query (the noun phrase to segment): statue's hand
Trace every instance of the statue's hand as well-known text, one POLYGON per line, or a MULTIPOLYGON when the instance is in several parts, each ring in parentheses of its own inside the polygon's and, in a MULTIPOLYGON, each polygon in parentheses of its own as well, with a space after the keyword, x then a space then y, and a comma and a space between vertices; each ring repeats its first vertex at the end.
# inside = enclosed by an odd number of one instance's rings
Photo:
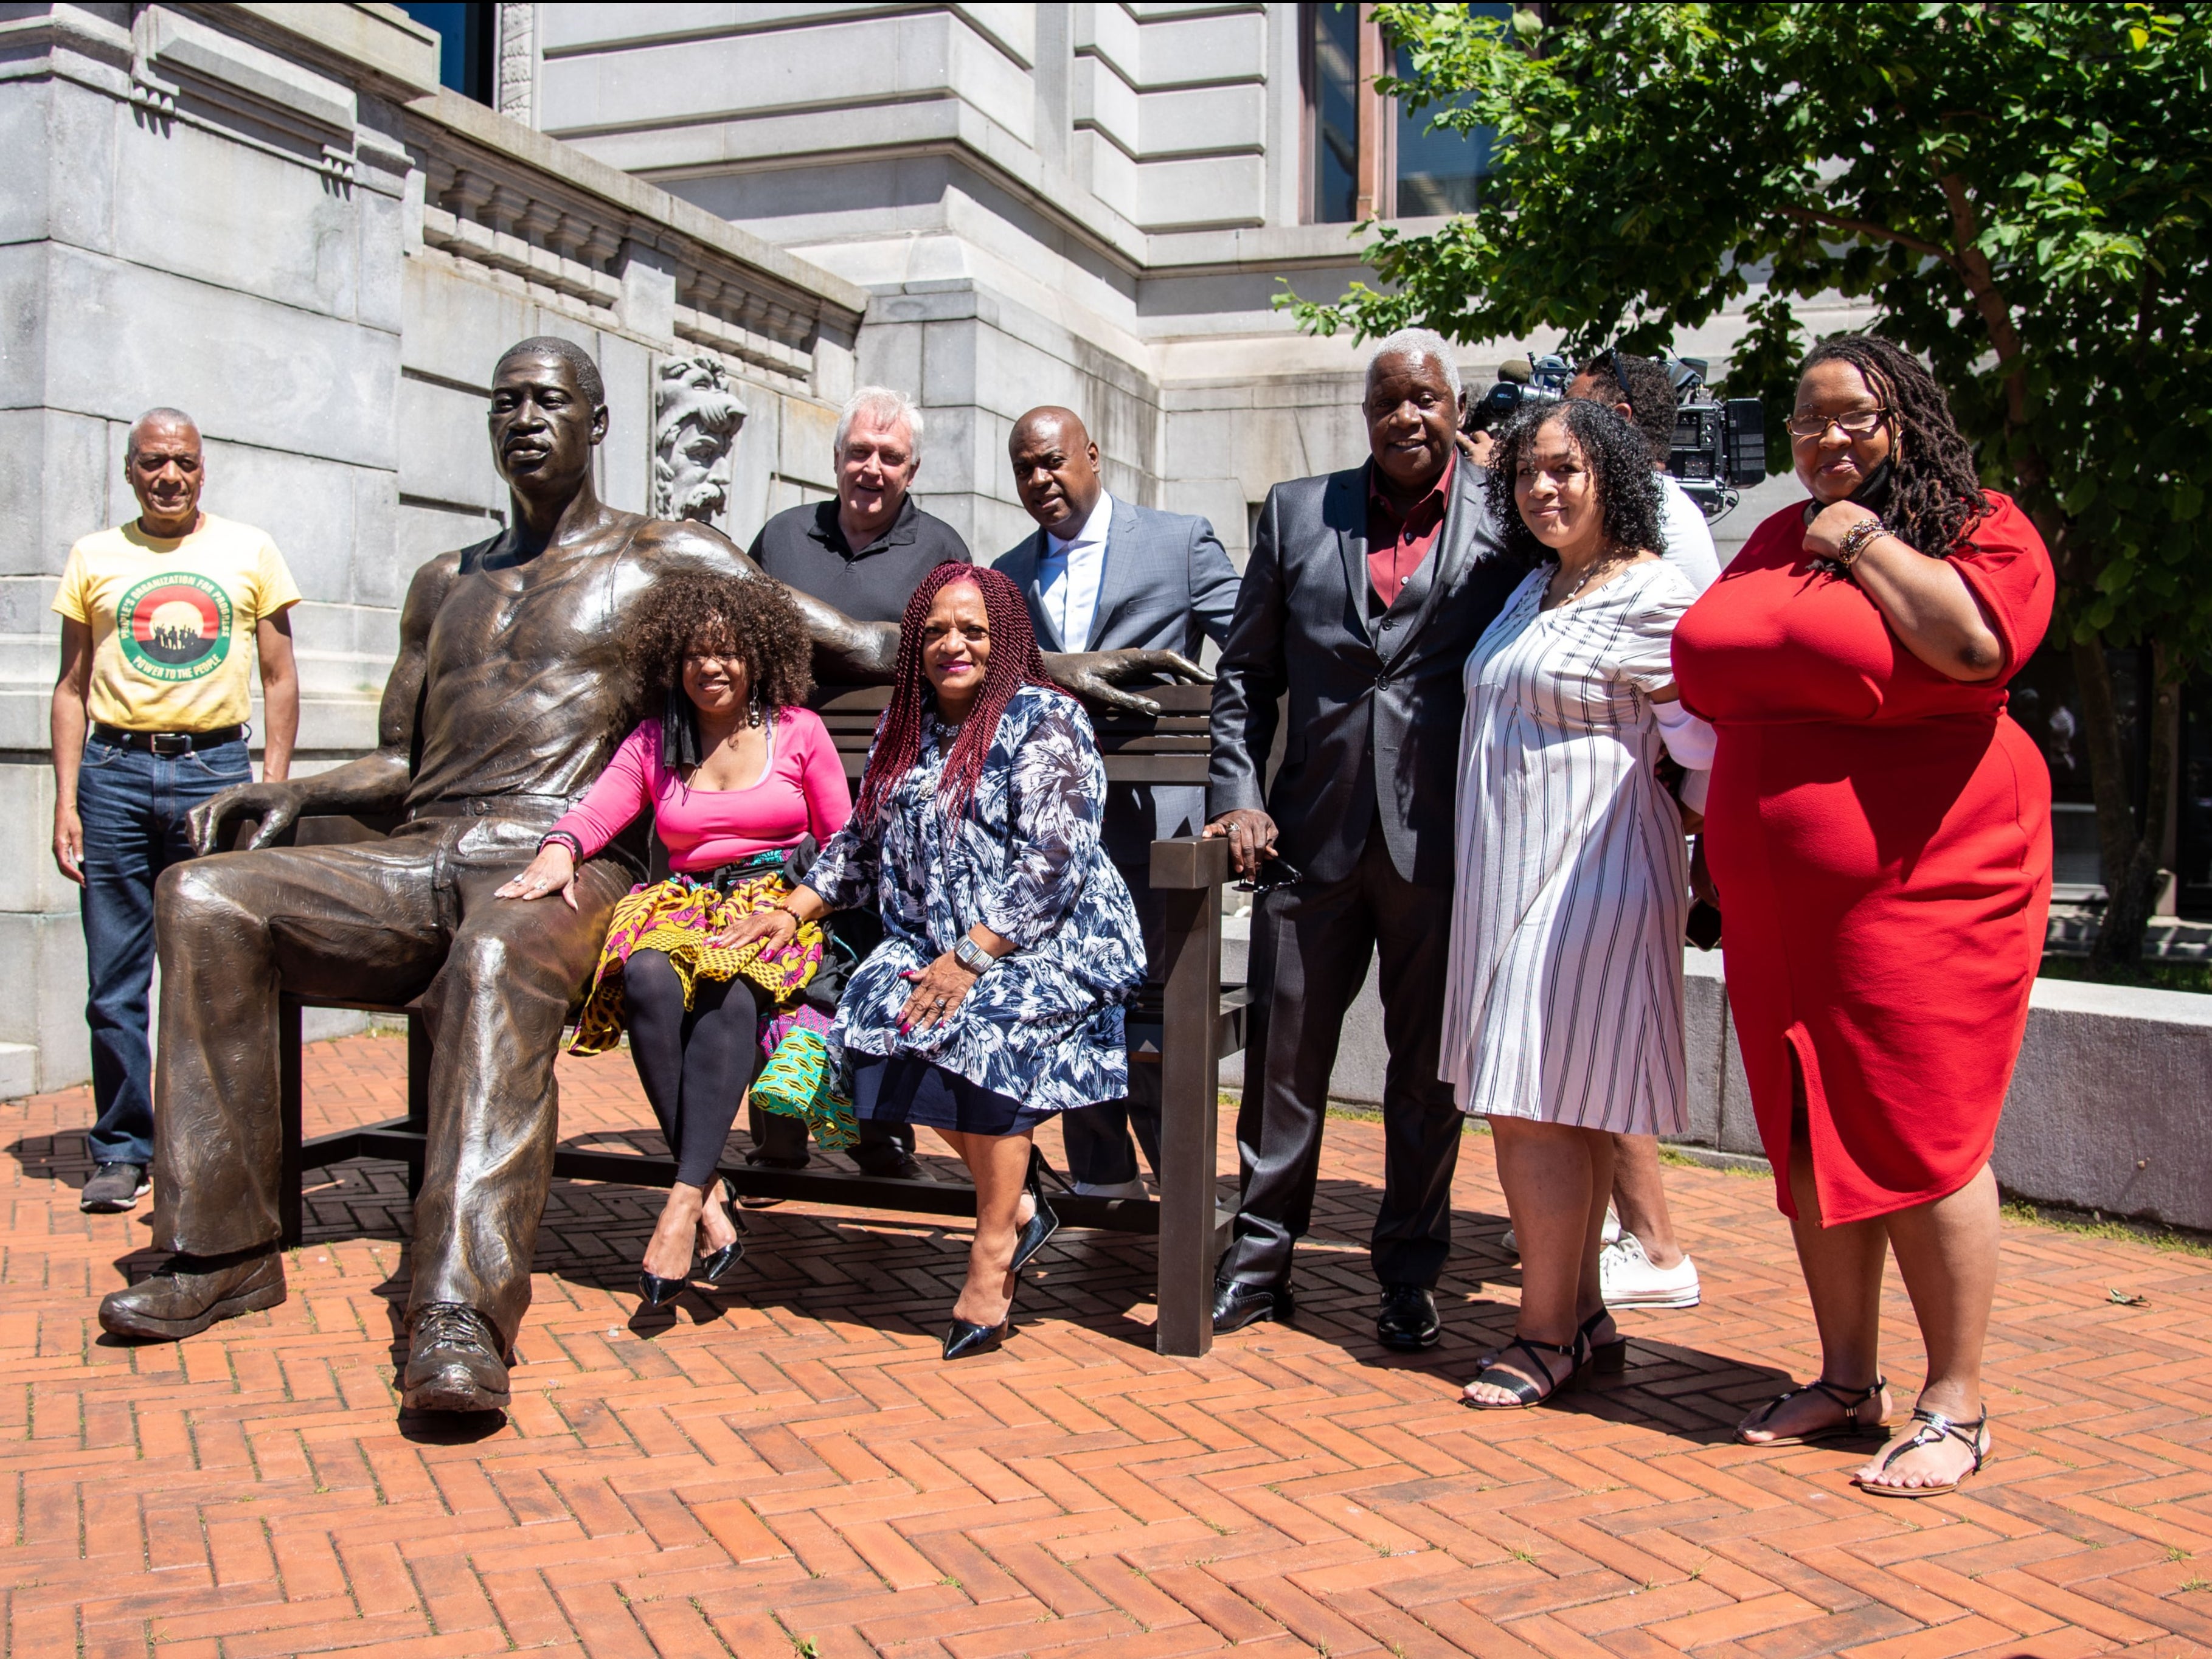
POLYGON ((296 821, 306 796, 299 783, 263 781, 243 784, 221 793, 191 810, 187 818, 190 837, 195 854, 204 856, 216 851, 225 824, 242 817, 258 817, 260 825, 244 850, 253 850, 267 845, 296 821))
POLYGON ((1158 705, 1138 694, 1120 690, 1118 683, 1130 678, 1170 677, 1186 684, 1212 684, 1214 677, 1177 653, 1161 650, 1125 649, 1082 653, 1047 653, 1044 658, 1046 670, 1059 687, 1087 702, 1149 716, 1161 714, 1158 705))

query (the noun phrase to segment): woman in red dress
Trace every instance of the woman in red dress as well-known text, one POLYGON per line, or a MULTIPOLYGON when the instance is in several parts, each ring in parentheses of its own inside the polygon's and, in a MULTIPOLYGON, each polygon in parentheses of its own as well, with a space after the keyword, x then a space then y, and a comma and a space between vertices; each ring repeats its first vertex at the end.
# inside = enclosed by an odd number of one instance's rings
POLYGON ((1706 856, 1724 915, 1726 981, 1759 1127, 1806 1278, 1823 1350, 1820 1377, 1752 1413, 1738 1432, 1747 1444, 1790 1444, 1885 1427, 1892 1406, 1876 1361, 1884 1255, 1894 1250, 1928 1352, 1927 1378, 1911 1419, 1854 1477, 1870 1493, 1917 1498, 1954 1489, 1990 1455, 1978 1372, 1997 1263, 1998 1195, 1988 1164, 2044 944, 2051 876, 2049 776, 2035 744, 2005 714, 2005 684, 2039 644, 2052 608, 2053 570, 2039 534, 2011 500, 1983 489, 1940 387, 1916 359, 1881 338, 1849 335, 1822 343, 1806 362, 1790 428, 1796 470, 1814 499, 1769 518, 1676 629, 1672 658, 1684 703, 1718 730, 1706 818, 1706 856))

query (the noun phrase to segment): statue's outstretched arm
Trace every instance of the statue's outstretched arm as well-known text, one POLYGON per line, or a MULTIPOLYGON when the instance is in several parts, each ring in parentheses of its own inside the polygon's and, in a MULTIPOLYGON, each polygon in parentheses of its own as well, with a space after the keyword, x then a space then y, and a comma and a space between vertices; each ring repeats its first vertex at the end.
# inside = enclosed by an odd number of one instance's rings
POLYGON ((247 783, 225 791, 195 808, 188 817, 192 846, 202 855, 216 849, 226 825, 242 817, 258 818, 260 825, 246 845, 248 850, 270 844, 307 811, 374 814, 397 811, 404 804, 428 663, 428 645, 431 625, 458 568, 458 554, 447 554, 427 562, 416 574, 402 611, 400 650, 386 684, 380 708, 378 747, 368 755, 327 771, 285 781, 247 783))

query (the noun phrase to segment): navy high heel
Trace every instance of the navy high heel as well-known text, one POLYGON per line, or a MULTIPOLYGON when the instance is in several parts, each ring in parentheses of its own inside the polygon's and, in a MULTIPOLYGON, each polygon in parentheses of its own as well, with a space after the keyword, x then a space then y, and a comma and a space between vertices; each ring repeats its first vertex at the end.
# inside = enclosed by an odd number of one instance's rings
POLYGON ((1033 1215, 1020 1231, 1008 1271, 1018 1273, 1060 1228, 1060 1221, 1043 1194, 1042 1177, 1048 1170, 1041 1152, 1033 1147, 1024 1188, 1033 1199, 1033 1215))
POLYGON ((997 1351, 1015 1329, 1010 1316, 996 1326, 985 1326, 962 1320, 955 1316, 945 1339, 942 1358, 948 1361, 997 1351))

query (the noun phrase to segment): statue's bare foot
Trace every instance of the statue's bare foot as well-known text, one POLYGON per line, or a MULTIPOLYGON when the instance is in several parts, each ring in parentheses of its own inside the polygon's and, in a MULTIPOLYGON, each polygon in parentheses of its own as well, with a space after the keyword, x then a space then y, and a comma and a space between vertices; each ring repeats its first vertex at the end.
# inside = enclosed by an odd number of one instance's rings
POLYGON ((410 1314, 410 1356, 402 1376, 403 1406, 409 1410, 460 1413, 506 1410, 509 1401, 509 1375, 501 1337, 490 1321, 475 1309, 459 1304, 431 1304, 410 1314))

